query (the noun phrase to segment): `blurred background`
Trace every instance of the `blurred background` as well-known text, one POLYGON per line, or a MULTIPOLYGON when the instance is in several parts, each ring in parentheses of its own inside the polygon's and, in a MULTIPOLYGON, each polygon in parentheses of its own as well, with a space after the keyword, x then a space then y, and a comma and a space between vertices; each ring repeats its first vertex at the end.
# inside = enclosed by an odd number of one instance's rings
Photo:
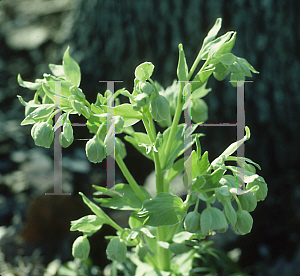
MULTIPOLYGON (((245 83, 245 105, 246 125, 250 127, 252 137, 245 145, 245 156, 261 165, 262 171, 258 172, 267 182, 269 190, 266 200, 260 203, 252 214, 254 223, 251 233, 245 236, 237 236, 232 233, 216 235, 214 245, 227 251, 238 250, 235 259, 245 272, 251 275, 300 275, 300 173, 299 168, 300 142, 300 103, 299 84, 300 68, 299 55, 300 33, 300 2, 295 0, 256 0, 210 1, 194 0, 186 1, 146 0, 142 1, 92 0, 0 0, 0 271, 1 275, 42 275, 50 262, 54 268, 72 259, 71 246, 77 234, 69 231, 70 221, 90 213, 80 201, 78 190, 91 197, 93 192, 92 184, 105 185, 106 174, 105 163, 95 166, 88 162, 84 150, 86 141, 76 140, 70 148, 63 150, 63 187, 65 192, 71 192, 73 196, 45 196, 44 192, 53 192, 53 148, 46 149, 35 146, 30 134, 31 126, 19 126, 24 117, 24 108, 16 97, 20 95, 27 101, 33 98, 32 92, 18 86, 17 76, 20 72, 23 79, 31 82, 49 72, 48 63, 61 64, 64 51, 70 45, 70 55, 80 64, 82 75, 81 87, 90 102, 95 102, 97 93, 106 91, 106 84, 98 81, 119 80, 124 82, 116 84, 116 90, 125 86, 130 92, 133 86, 134 70, 137 65, 145 61, 151 61, 155 66, 153 77, 165 87, 171 85, 176 76, 179 43, 183 43, 189 67, 196 57, 205 36, 219 16, 224 19, 219 35, 234 30, 238 34, 232 53, 248 60, 260 74, 253 74, 252 83, 245 83)), ((207 123, 236 123, 236 89, 231 86, 228 77, 221 83, 211 77, 208 84, 213 90, 204 99, 209 105, 209 118, 207 123)), ((203 151, 208 149, 210 162, 219 155, 236 137, 236 127, 202 127, 200 131, 206 134, 201 141, 203 151)), ((141 186, 154 168, 147 160, 139 163, 140 156, 127 144, 127 155, 125 162, 141 186)), ((102 236, 114 234, 110 227, 105 227, 91 239, 91 254, 93 263, 101 270, 107 263, 105 256, 106 241, 102 236)), ((84 128, 74 128, 75 139, 91 138, 91 134, 84 128)), ((127 224, 118 213, 113 213, 114 218, 122 225, 127 224)), ((117 170, 116 181, 124 181, 117 170)), ((76 122, 85 122, 79 116, 76 122)))

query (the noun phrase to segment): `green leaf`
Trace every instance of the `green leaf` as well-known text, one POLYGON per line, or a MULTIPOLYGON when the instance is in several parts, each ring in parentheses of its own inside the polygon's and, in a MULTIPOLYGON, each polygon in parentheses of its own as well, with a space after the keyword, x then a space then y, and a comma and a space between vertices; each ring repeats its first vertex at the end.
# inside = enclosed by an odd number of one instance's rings
POLYGON ((225 216, 222 211, 215 207, 208 207, 202 212, 200 220, 201 230, 204 235, 208 235, 210 231, 211 232, 214 231, 218 231, 228 227, 227 221, 225 216))
POLYGON ((179 58, 178 62, 177 71, 178 80, 181 81, 185 81, 187 80, 188 72, 188 68, 182 44, 180 44, 178 45, 179 51, 179 58))
POLYGON ((219 182, 223 176, 226 171, 225 169, 221 168, 220 168, 216 170, 211 174, 203 174, 202 176, 206 181, 205 185, 204 185, 203 189, 207 189, 216 188, 219 186, 219 182))
POLYGON ((129 218, 128 223, 131 229, 136 228, 138 228, 142 226, 143 224, 143 219, 139 218, 137 214, 137 212, 132 212, 129 218))
POLYGON ((258 71, 254 69, 254 68, 247 60, 243 58, 239 58, 239 60, 247 66, 251 71, 255 73, 260 73, 258 71))
POLYGON ((244 160, 249 163, 255 165, 260 171, 261 169, 261 167, 256 163, 251 160, 251 159, 244 157, 228 156, 226 159, 226 161, 232 161, 243 162, 244 160))
POLYGON ((121 263, 123 263, 126 257, 127 249, 127 247, 124 241, 117 237, 111 239, 108 245, 106 250, 106 254, 108 259, 114 261, 121 263))
POLYGON ((149 138, 147 134, 140 132, 134 132, 133 137, 131 136, 125 136, 124 139, 128 142, 132 144, 135 148, 143 154, 143 155, 151 160, 154 160, 153 154, 152 150, 148 155, 147 152, 147 148, 139 145, 151 145, 150 139, 149 138))
POLYGON ((225 79, 229 72, 227 68, 228 67, 226 67, 220 62, 215 65, 213 74, 216 80, 221 81, 225 79))
POLYGON ((71 82, 71 84, 76 86, 79 87, 81 79, 81 75, 80 68, 78 64, 69 54, 69 45, 68 47, 64 54, 63 59, 63 67, 65 75, 67 80, 71 82))
POLYGON ((243 85, 245 80, 245 75, 242 73, 231 73, 230 79, 231 83, 232 86, 235 87, 239 87, 243 85))
POLYGON ((140 120, 142 119, 142 114, 139 112, 134 110, 131 104, 124 104, 114 107, 114 115, 117 116, 117 115, 121 116, 124 120, 124 127, 130 126, 136 123, 140 120))
POLYGON ((65 77, 64 69, 62 65, 49 64, 49 67, 53 75, 57 76, 58 77, 65 77))
POLYGON ((31 90, 37 90, 43 85, 40 83, 35 83, 24 81, 22 79, 20 74, 19 73, 17 79, 20 86, 26 88, 30 89, 31 90))
POLYGON ((109 224, 110 220, 110 218, 108 221, 108 217, 103 210, 94 203, 87 198, 83 193, 79 192, 79 193, 82 197, 84 202, 91 210, 94 214, 102 220, 103 224, 105 223, 109 224))
POLYGON ((43 104, 28 115, 21 123, 21 125, 24 125, 33 124, 43 119, 47 119, 54 110, 54 104, 43 104))
POLYGON ((225 65, 229 65, 233 64, 236 60, 236 56, 231 53, 226 53, 222 55, 217 58, 217 60, 221 62, 225 65))
POLYGON ((167 193, 159 193, 155 198, 147 200, 143 203, 143 207, 138 213, 139 217, 144 217, 145 219, 144 224, 156 227, 161 226, 174 225, 183 220, 186 213, 186 207, 180 197, 167 193))
POLYGON ((180 159, 176 161, 172 167, 166 172, 165 179, 164 183, 168 183, 168 184, 178 175, 183 172, 184 168, 184 158, 180 158, 180 159))
POLYGON ((210 173, 211 170, 209 169, 210 167, 210 163, 208 159, 208 151, 206 151, 202 156, 200 161, 199 162, 199 168, 198 166, 199 171, 199 175, 210 173))
POLYGON ((249 68, 248 67, 244 62, 242 62, 241 58, 237 57, 236 56, 236 60, 239 65, 241 69, 241 71, 244 75, 248 77, 252 77, 252 75, 249 68))
MULTIPOLYGON (((187 177, 187 184, 189 187, 191 183, 194 178, 196 178, 197 175, 199 175, 198 169, 199 165, 198 155, 197 155, 196 151, 193 150, 188 159, 184 162, 184 166, 186 171, 184 175, 184 178, 187 177)), ((183 182, 186 184, 186 181, 183 182)), ((186 188, 188 188, 187 186, 186 188)))
POLYGON ((154 69, 154 65, 150 62, 145 62, 136 67, 135 72, 135 77, 141 81, 142 82, 144 82, 151 77, 152 74, 154 69))
POLYGON ((177 273, 174 275, 189 276, 191 271, 193 267, 193 262, 196 255, 195 252, 197 251, 194 249, 190 251, 185 253, 174 256, 171 260, 171 270, 177 273))
MULTIPOLYGON (((101 191, 101 195, 108 195, 112 197, 110 198, 94 198, 95 201, 100 203, 102 207, 106 207, 111 209, 122 210, 134 210, 132 211, 138 210, 142 208, 142 202, 136 194, 129 184, 118 184, 109 190, 114 191, 116 192, 108 194, 106 190, 108 189, 101 187, 94 186, 93 184, 93 187, 100 191, 101 191)), ((143 193, 147 198, 151 198, 150 194, 142 187, 140 187, 143 193)))
POLYGON ((70 231, 79 231, 88 236, 90 236, 102 228, 103 222, 100 218, 95 215, 88 215, 74 221, 71 221, 71 226, 70 231))
POLYGON ((236 142, 232 143, 222 154, 211 163, 212 168, 215 168, 220 166, 217 166, 219 160, 225 158, 225 159, 233 153, 246 141, 250 138, 250 131, 248 127, 246 126, 245 128, 246 134, 244 137, 236 142), (224 156, 226 157, 223 157, 224 156))
MULTIPOLYGON (((192 146, 192 144, 196 142, 196 138, 195 136, 191 137, 193 138, 191 142, 185 145, 184 142, 184 137, 186 124, 181 124, 177 126, 177 127, 174 139, 172 142, 169 156, 168 157, 165 168, 161 168, 164 170, 167 170, 172 167, 174 162, 176 158, 183 154, 185 150, 192 146)), ((171 130, 171 126, 164 131, 163 136, 163 142, 160 148, 159 152, 159 156, 161 160, 164 159, 165 151, 165 147, 166 149, 168 138, 171 130)), ((198 126, 196 124, 191 127, 193 128, 186 131, 189 131, 194 132, 198 126)))

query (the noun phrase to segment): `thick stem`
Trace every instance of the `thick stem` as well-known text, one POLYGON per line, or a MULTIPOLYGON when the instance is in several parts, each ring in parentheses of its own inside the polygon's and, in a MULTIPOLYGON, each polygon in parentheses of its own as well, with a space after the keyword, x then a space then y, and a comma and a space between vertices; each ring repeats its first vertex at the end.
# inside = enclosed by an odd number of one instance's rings
POLYGON ((145 195, 144 195, 139 186, 129 171, 123 160, 119 154, 116 156, 116 160, 118 165, 126 179, 136 194, 141 200, 143 202, 148 199, 145 195))
MULTIPOLYGON (((169 250, 162 247, 158 244, 157 245, 157 260, 159 267, 160 270, 166 271, 170 271, 170 263, 171 253, 169 250)), ((157 232, 157 241, 166 241, 167 236, 168 226, 162 226, 156 228, 157 232)))

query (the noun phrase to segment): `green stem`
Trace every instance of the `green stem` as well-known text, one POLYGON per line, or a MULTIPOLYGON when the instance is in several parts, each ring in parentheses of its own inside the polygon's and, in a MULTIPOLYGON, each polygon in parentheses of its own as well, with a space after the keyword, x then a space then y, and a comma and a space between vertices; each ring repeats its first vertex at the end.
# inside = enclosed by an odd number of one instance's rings
MULTIPOLYGON (((188 75, 187 79, 188 79, 189 81, 192 76, 195 70, 199 63, 202 59, 202 55, 201 50, 200 50, 198 55, 194 62, 188 75)), ((201 68, 200 71, 204 70, 204 69, 209 61, 211 60, 209 59, 207 59, 201 68)))
POLYGON ((173 141, 175 136, 178 124, 181 116, 183 104, 183 100, 182 93, 183 95, 184 82, 180 82, 180 89, 178 97, 177 106, 171 128, 170 134, 168 138, 167 144, 163 158, 162 163, 162 168, 165 168, 173 141))
MULTIPOLYGON (((158 244, 157 245, 157 259, 158 265, 160 270, 166 271, 170 271, 170 263, 171 253, 169 250, 162 247, 158 244)), ((168 226, 161 226, 156 228, 157 232, 157 241, 166 241, 169 228, 168 226)))
MULTIPOLYGON (((163 172, 161 168, 159 156, 158 152, 153 151, 155 168, 156 178, 156 190, 157 194, 164 192, 164 183, 163 172)), ((153 145, 155 142, 155 137, 152 131, 149 123, 145 114, 143 114, 143 116, 142 120, 146 130, 149 136, 150 141, 153 145)))
POLYGON ((235 194, 234 197, 238 205, 239 210, 242 210, 242 207, 240 202, 237 196, 235 194))
POLYGON ((147 253, 146 257, 145 255, 145 260, 155 268, 157 269, 159 268, 157 262, 157 260, 153 257, 149 254, 151 253, 147 253))
POLYGON ((117 163, 123 174, 126 179, 136 194, 141 200, 143 202, 148 199, 143 193, 141 190, 139 186, 129 171, 123 160, 119 154, 116 157, 116 159, 117 163))

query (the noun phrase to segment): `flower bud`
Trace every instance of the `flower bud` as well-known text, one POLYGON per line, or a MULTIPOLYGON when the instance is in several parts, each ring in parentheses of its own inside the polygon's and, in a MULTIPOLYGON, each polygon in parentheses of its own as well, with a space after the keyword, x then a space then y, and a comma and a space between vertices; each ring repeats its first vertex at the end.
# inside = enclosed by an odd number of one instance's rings
POLYGON ((153 86, 148 82, 144 82, 146 83, 141 83, 140 86, 141 92, 144 93, 145 93, 149 96, 150 96, 153 90, 153 86))
POLYGON ((126 150, 125 145, 122 141, 122 140, 116 137, 115 138, 115 155, 121 154, 120 155, 123 160, 125 158, 127 153, 126 150))
POLYGON ((115 133, 117 134, 122 133, 123 128, 124 124, 124 119, 120 116, 114 116, 113 120, 114 118, 115 129, 115 133))
POLYGON ((110 260, 116 261, 120 263, 124 262, 124 261, 126 257, 127 247, 124 241, 117 237, 111 239, 107 247, 106 252, 107 258, 110 260))
POLYGON ((93 163, 98 163, 102 162, 103 159, 106 158, 106 151, 105 146, 103 142, 96 134, 94 137, 87 142, 86 147, 86 154, 88 158, 89 161, 93 163))
POLYGON ((196 100, 192 100, 192 106, 191 113, 193 122, 198 123, 200 123, 206 121, 208 118, 208 107, 204 100, 200 99, 194 99, 196 100))
POLYGON ((84 260, 85 260, 88 258, 90 250, 90 246, 89 241, 86 236, 79 236, 74 242, 72 248, 72 254, 74 258, 78 258, 84 260))
POLYGON ((134 99, 137 105, 137 106, 142 107, 146 105, 147 103, 148 105, 149 100, 149 96, 145 93, 140 93, 142 94, 138 94, 135 98, 136 99, 134 99))
POLYGON ((159 95, 151 101, 150 106, 150 112, 154 120, 158 122, 165 120, 168 118, 170 111, 170 106, 168 101, 164 96, 160 95, 159 95))
POLYGON ((54 131, 52 126, 46 122, 38 122, 40 123, 36 123, 32 128, 31 133, 32 138, 33 138, 36 145, 39 146, 47 148, 50 148, 54 138, 54 131))
POLYGON ((200 230, 200 214, 196 211, 194 211, 187 214, 184 223, 184 228, 189 232, 194 233, 200 230))
POLYGON ((250 232, 252 228, 253 222, 252 216, 247 211, 243 210, 237 212, 237 221, 234 227, 234 230, 238 233, 242 235, 244 235, 250 232))
POLYGON ((246 193, 248 194, 239 195, 238 198, 242 207, 242 209, 247 211, 250 212, 254 211, 257 205, 257 201, 255 195, 252 193, 246 193))
POLYGON ((72 136, 70 141, 67 140, 63 131, 60 136, 61 140, 60 141, 63 148, 67 148, 68 147, 73 143, 74 139, 74 137, 72 136))

